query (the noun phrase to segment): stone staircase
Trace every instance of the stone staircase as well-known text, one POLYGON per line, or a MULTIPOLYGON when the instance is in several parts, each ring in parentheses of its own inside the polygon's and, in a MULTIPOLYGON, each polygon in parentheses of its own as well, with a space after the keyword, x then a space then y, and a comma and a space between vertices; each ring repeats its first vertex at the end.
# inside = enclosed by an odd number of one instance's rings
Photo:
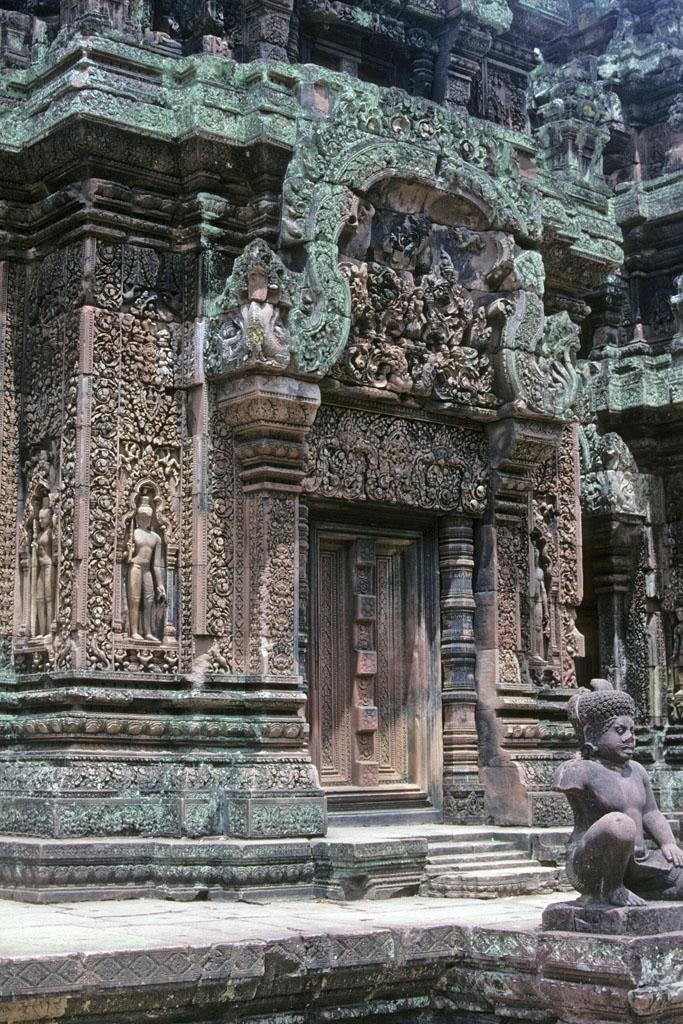
POLYGON ((489 833, 456 840, 429 839, 426 865, 420 887, 420 895, 440 897, 470 897, 489 899, 506 896, 526 895, 554 891, 566 887, 563 868, 556 866, 544 866, 530 855, 527 847, 512 839, 494 837, 489 833))

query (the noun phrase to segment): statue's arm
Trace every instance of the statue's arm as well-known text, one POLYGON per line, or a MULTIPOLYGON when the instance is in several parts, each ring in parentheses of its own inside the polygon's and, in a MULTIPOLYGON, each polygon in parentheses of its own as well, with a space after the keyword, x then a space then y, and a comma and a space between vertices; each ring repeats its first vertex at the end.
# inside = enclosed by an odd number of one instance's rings
POLYGON ((555 790, 566 794, 577 793, 585 789, 587 772, 586 771, 587 762, 583 759, 575 758, 560 765, 555 777, 554 786, 555 790))
POLYGON ((651 787, 647 773, 643 766, 633 762, 642 775, 646 796, 646 802, 643 814, 643 825, 646 830, 659 846, 666 859, 676 866, 683 866, 683 851, 679 848, 669 823, 658 807, 651 787))
POLYGON ((163 575, 163 570, 161 564, 161 540, 158 536, 154 546, 152 567, 154 579, 157 598, 160 601, 164 601, 166 596, 163 575))

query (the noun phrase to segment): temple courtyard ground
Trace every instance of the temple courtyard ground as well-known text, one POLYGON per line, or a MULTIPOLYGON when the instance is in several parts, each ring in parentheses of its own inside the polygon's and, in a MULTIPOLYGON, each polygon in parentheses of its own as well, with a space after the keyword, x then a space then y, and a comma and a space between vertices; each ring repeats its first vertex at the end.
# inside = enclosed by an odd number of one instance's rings
MULTIPOLYGON (((496 898, 443 898, 420 895, 338 901, 313 897, 173 900, 156 898, 62 901, 43 905, 0 899, 0 1024, 67 1022, 82 1024, 208 1024, 215 1021, 251 1024, 330 1024, 339 1020, 375 1024, 572 1024, 634 1022, 672 1023, 683 1021, 683 929, 657 935, 627 933, 610 935, 542 930, 542 912, 548 904, 575 898, 565 890, 496 898)), ((396 829, 388 846, 400 840, 403 829, 396 829)))

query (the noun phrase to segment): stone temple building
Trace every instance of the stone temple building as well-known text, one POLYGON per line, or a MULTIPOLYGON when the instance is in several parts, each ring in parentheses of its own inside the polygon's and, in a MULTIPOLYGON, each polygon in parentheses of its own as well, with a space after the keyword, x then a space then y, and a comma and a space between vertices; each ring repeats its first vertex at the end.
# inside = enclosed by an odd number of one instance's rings
POLYGON ((683 6, 673 0, 0 0, 0 176, 2 227, 0 309, 0 892, 42 899, 129 886, 309 885, 314 868, 295 842, 276 864, 276 845, 246 841, 322 837, 332 822, 497 825, 544 828, 568 824, 568 805, 552 788, 555 769, 575 748, 564 708, 573 688, 601 675, 634 696, 639 712, 639 757, 649 765, 662 808, 675 819, 683 777, 683 6), (197 839, 219 836, 246 842, 222 845, 217 868, 197 839))

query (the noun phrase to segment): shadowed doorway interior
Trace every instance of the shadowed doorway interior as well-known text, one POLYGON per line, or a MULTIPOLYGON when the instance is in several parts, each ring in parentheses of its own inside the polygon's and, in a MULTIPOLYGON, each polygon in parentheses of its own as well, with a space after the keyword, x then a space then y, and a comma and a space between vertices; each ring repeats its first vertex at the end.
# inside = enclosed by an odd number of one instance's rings
POLYGON ((311 534, 311 637, 310 660, 312 749, 331 812, 373 810, 403 812, 421 808, 436 809, 439 801, 441 740, 438 666, 435 659, 434 598, 427 580, 434 580, 434 539, 432 531, 315 523, 311 534))

